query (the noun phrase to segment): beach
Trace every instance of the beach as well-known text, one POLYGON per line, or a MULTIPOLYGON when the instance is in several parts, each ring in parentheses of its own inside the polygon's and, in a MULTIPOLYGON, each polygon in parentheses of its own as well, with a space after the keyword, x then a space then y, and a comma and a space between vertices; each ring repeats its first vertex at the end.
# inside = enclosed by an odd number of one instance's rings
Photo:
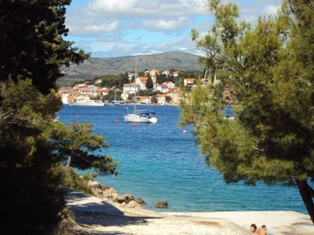
POLYGON ((155 212, 138 207, 134 208, 129 208, 106 199, 102 199, 81 193, 73 190, 67 189, 67 204, 69 208, 73 213, 77 224, 74 228, 77 234, 131 234, 148 235, 195 234, 201 235, 204 234, 215 234, 226 235, 228 234, 241 235, 251 234, 248 229, 253 222, 259 227, 264 224, 267 226, 269 234, 275 235, 284 234, 298 234, 307 235, 314 234, 314 227, 308 215, 292 211, 252 211, 208 212, 170 212, 165 209, 165 212, 155 212))

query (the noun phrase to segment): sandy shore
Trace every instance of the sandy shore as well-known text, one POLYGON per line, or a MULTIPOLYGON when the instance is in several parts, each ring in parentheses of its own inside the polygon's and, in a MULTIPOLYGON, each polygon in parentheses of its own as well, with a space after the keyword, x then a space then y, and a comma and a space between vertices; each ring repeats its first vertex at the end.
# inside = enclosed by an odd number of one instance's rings
POLYGON ((270 211, 238 212, 201 212, 196 213, 188 212, 167 212, 167 208, 163 213, 146 210, 142 208, 127 208, 117 204, 91 196, 80 193, 72 190, 68 190, 67 203, 71 211, 73 211, 78 224, 75 228, 78 234, 116 234, 163 235, 180 234, 184 235, 193 234, 202 235, 208 234, 231 235, 229 234, 239 235, 252 234, 248 230, 251 223, 256 223, 259 227, 263 224, 267 225, 269 234, 279 235, 280 234, 291 234, 310 235, 314 234, 314 227, 308 215, 290 211, 270 211))

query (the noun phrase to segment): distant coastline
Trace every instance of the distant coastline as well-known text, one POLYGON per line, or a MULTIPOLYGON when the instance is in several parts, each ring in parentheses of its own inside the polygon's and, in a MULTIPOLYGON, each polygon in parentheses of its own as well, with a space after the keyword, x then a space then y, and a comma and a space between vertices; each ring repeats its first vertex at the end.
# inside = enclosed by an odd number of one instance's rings
MULTIPOLYGON (((127 56, 125 57, 119 57, 97 58, 91 58, 80 65, 72 64, 68 67, 62 67, 61 69, 64 76, 62 78, 58 79, 58 83, 62 85, 62 84, 77 80, 83 80, 95 78, 95 77, 105 75, 124 74, 128 72, 134 71, 135 60, 135 56, 127 56)), ((175 70, 198 71, 202 71, 203 68, 199 61, 200 57, 196 55, 178 51, 168 52, 156 54, 144 55, 138 55, 138 71, 143 71, 152 68, 164 70, 175 69, 175 70)))

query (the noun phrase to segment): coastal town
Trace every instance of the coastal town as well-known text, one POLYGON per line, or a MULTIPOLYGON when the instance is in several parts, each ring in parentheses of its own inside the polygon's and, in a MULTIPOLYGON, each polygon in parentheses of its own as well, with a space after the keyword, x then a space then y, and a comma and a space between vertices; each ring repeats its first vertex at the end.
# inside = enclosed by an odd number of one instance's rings
MULTIPOLYGON (((93 81, 86 81, 78 83, 72 87, 70 86, 60 87, 57 94, 61 97, 64 104, 72 104, 76 102, 93 103, 91 102, 97 101, 103 105, 109 105, 133 102, 135 99, 138 104, 149 105, 178 105, 181 98, 180 89, 180 85, 187 87, 192 87, 196 82, 195 74, 188 74, 192 77, 185 77, 183 71, 163 71, 155 69, 150 70, 146 70, 142 73, 131 72, 127 73, 127 82, 120 87, 112 86, 113 87, 103 86, 105 78, 98 78, 93 81), (141 92, 150 95, 140 95, 141 92), (110 93, 111 95, 112 99, 108 99, 110 93), (163 79, 159 79, 157 78, 163 77, 163 79)), ((202 85, 208 84, 210 78, 201 78, 202 85)))

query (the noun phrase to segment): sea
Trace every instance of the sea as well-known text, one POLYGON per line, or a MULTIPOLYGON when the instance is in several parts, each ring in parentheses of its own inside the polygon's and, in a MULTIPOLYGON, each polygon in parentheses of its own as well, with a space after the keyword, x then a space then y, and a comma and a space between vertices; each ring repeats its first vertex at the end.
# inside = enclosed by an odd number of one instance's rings
MULTIPOLYGON (((104 137, 109 147, 102 150, 100 154, 110 156, 120 163, 117 169, 119 176, 99 176, 96 180, 102 184, 115 188, 119 195, 130 193, 136 198, 142 198, 145 202, 144 208, 155 211, 172 212, 201 212, 224 211, 271 211, 286 210, 307 213, 297 188, 278 185, 269 186, 259 181, 256 186, 245 186, 242 182, 227 185, 218 171, 206 164, 205 157, 200 154, 199 148, 192 133, 192 126, 178 127, 180 116, 180 108, 173 106, 157 106, 147 107, 158 113, 158 122, 154 124, 142 124, 124 123, 123 116, 126 107, 122 105, 115 106, 89 107, 65 105, 58 113, 61 122, 68 124, 74 121, 81 123, 87 121, 94 124, 94 132, 104 137), (154 204, 159 201, 167 201, 168 209, 155 208, 154 204)), ((76 170, 80 174, 86 174, 86 172, 76 170)), ((148 108, 144 106, 137 109, 148 108)))

